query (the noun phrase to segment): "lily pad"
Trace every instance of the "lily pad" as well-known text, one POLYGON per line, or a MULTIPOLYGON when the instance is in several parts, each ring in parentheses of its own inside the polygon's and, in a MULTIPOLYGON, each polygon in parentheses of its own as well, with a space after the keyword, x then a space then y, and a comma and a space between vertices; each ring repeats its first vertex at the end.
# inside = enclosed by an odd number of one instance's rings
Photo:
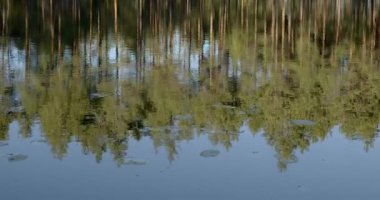
POLYGON ((139 166, 146 165, 147 163, 147 161, 140 159, 127 159, 124 164, 127 165, 139 166))
POLYGON ((301 119, 302 120, 291 120, 290 123, 297 126, 314 126, 316 123, 314 121, 301 119))
POLYGON ((14 162, 26 160, 28 157, 27 155, 21 154, 8 154, 8 161, 10 162, 14 162))
POLYGON ((200 153, 200 156, 207 158, 211 157, 215 157, 219 155, 220 153, 220 151, 211 149, 207 150, 205 150, 200 153))

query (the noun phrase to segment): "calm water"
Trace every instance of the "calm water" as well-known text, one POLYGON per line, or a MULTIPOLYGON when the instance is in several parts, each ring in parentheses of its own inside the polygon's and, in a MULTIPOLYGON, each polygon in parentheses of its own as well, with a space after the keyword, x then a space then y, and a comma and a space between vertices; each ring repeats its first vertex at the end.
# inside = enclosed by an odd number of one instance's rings
POLYGON ((0 199, 58 199, 243 199, 355 199, 371 200, 379 197, 380 165, 380 63, 380 1, 329 1, 307 0, 271 1, 252 0, 186 1, 110 0, 64 0, 55 2, 44 0, 0 1, 0 199))

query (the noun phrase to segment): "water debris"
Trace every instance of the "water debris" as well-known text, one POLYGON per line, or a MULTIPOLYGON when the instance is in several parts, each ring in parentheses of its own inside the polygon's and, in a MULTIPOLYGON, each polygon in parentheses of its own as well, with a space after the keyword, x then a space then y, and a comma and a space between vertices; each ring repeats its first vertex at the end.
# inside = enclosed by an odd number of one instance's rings
POLYGON ((27 155, 21 154, 8 154, 8 161, 11 162, 16 162, 25 160, 29 157, 27 155))
POLYGON ((139 166, 146 165, 147 163, 147 161, 140 159, 128 159, 126 160, 125 160, 124 164, 126 165, 139 166))
POLYGON ((314 121, 308 120, 298 119, 300 120, 291 120, 290 123, 297 126, 314 126, 316 123, 314 121))
POLYGON ((205 150, 200 153, 200 156, 207 158, 214 157, 218 156, 220 153, 220 151, 211 149, 207 150, 205 150))
POLYGON ((260 152, 256 151, 251 152, 254 154, 258 154, 260 152))
POLYGON ((0 141, 0 147, 8 146, 8 143, 6 142, 0 141))

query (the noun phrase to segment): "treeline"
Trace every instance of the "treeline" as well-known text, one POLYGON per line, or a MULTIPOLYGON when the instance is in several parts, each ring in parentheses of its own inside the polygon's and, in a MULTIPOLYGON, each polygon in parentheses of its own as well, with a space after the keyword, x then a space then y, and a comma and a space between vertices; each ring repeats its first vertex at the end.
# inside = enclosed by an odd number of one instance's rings
POLYGON ((127 1, 123 0, 64 0, 60 1, 42 0, 20 0, 10 1, 0 1, 0 32, 4 35, 19 38, 19 48, 25 48, 30 42, 38 43, 41 50, 48 52, 63 53, 63 47, 79 48, 79 43, 88 38, 102 38, 115 35, 126 41, 131 41, 128 45, 136 51, 141 45, 143 39, 156 36, 168 37, 164 40, 170 41, 176 28, 181 27, 181 33, 195 40, 194 42, 199 47, 204 39, 211 36, 221 42, 227 40, 228 34, 235 30, 241 31, 251 37, 255 37, 258 33, 272 37, 274 47, 294 46, 297 38, 306 34, 316 40, 323 50, 329 48, 332 44, 344 42, 347 38, 361 43, 364 38, 368 38, 373 48, 378 48, 379 20, 379 0, 345 1, 341 0, 333 1, 293 0, 289 1, 231 0, 202 1, 196 0, 179 1, 173 0, 160 0, 156 1, 142 0, 127 1))

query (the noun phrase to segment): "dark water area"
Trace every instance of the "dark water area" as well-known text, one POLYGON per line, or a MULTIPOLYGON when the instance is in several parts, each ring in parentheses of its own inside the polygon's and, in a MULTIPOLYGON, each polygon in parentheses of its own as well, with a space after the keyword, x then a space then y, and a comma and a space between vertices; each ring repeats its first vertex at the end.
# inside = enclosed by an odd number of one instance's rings
POLYGON ((380 71, 380 0, 349 1, 295 0, 282 1, 242 0, 156 0, 60 0, 2 0, 0 7, 0 199, 166 199, 356 199, 371 200, 380 195, 377 183, 380 179, 380 71))

